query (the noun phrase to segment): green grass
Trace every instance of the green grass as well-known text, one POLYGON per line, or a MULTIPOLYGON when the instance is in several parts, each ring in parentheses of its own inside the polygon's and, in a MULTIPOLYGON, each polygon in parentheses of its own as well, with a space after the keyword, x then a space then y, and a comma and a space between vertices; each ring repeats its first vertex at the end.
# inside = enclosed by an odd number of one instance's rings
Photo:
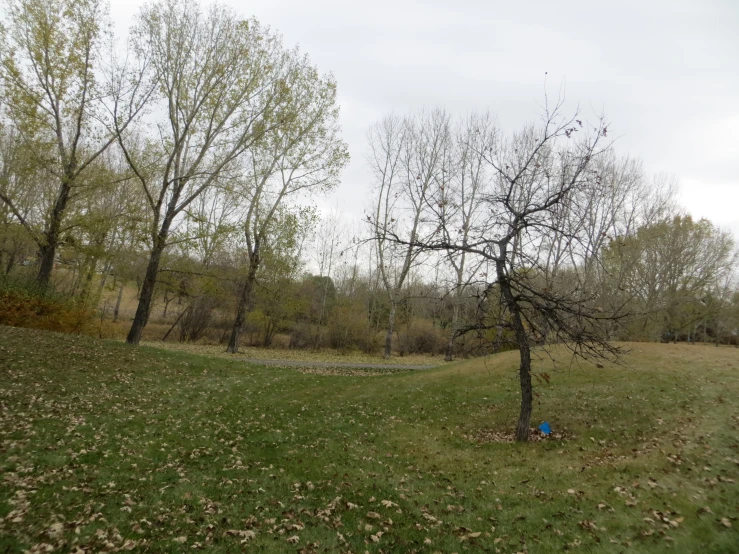
POLYGON ((268 348, 242 346, 236 355, 225 353, 225 345, 212 345, 185 343, 174 341, 165 342, 161 341, 146 341, 144 345, 153 347, 199 355, 228 359, 239 358, 243 360, 254 359, 266 361, 273 360, 303 362, 364 363, 391 365, 439 365, 445 363, 443 355, 433 356, 429 354, 412 354, 401 356, 395 355, 387 359, 382 357, 382 352, 371 354, 355 351, 344 352, 328 349, 316 351, 304 349, 268 348))
POLYGON ((704 346, 634 344, 626 367, 556 366, 542 359, 536 366, 552 378, 538 383, 534 419, 548 421, 568 438, 522 445, 478 439, 514 429, 518 400, 515 353, 450 365, 426 372, 396 373, 378 377, 326 376, 249 365, 242 362, 28 330, 0 327, 0 552, 53 551, 220 552, 563 552, 739 552, 739 350, 704 346))

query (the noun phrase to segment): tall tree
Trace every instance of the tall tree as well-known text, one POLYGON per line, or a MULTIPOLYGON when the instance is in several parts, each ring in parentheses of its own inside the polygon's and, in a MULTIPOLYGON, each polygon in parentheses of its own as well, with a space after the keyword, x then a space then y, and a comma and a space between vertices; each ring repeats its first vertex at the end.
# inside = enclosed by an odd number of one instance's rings
POLYGON ((18 131, 18 138, 33 156, 34 165, 56 186, 49 207, 43 215, 43 228, 39 234, 35 233, 16 205, 16 199, 4 194, 0 198, 37 239, 39 250, 38 282, 44 286, 48 283, 53 269, 55 254, 64 230, 64 221, 69 205, 77 195, 81 180, 92 163, 115 142, 118 130, 124 129, 139 114, 147 95, 130 94, 128 90, 110 88, 120 77, 107 71, 112 65, 104 66, 103 51, 109 37, 106 4, 101 0, 11 0, 8 9, 8 28, 4 35, 6 46, 0 66, 0 76, 7 100, 7 110, 18 131), (111 80, 101 79, 106 74, 111 80))
POLYGON ((148 319, 161 258, 178 217, 207 189, 236 176, 241 167, 237 162, 247 149, 282 124, 283 112, 290 107, 290 91, 285 85, 286 58, 279 38, 261 27, 255 20, 243 20, 226 7, 216 4, 205 10, 195 1, 163 0, 143 6, 132 31, 134 51, 140 60, 148 61, 149 77, 156 85, 150 126, 156 133, 141 144, 132 133, 119 132, 120 145, 145 194, 150 212, 150 254, 135 316, 126 342, 137 345, 148 319))
POLYGON ((237 311, 227 349, 230 353, 238 352, 240 335, 251 304, 254 286, 262 258, 262 250, 270 234, 274 234, 277 217, 290 201, 331 190, 338 184, 340 172, 348 161, 349 157, 346 145, 340 137, 339 110, 336 101, 336 84, 332 76, 321 76, 308 60, 295 50, 285 54, 286 71, 282 83, 287 92, 284 109, 280 113, 280 125, 264 131, 260 139, 251 144, 243 158, 241 177, 236 182, 236 193, 244 207, 241 223, 247 252, 247 267, 237 305, 237 311))
POLYGON ((375 204, 372 215, 367 216, 373 231, 373 239, 377 255, 378 268, 389 302, 389 309, 384 350, 384 358, 392 356, 392 341, 398 304, 401 298, 404 284, 412 267, 418 263, 418 256, 423 250, 416 246, 425 241, 428 231, 422 218, 431 198, 433 187, 443 180, 447 151, 450 147, 449 115, 439 110, 403 119, 393 116, 387 117, 371 129, 368 137, 370 149, 369 161, 375 176, 375 204))
MULTIPOLYGON (((660 339, 677 340, 679 335, 686 332, 695 335, 694 328, 705 319, 709 296, 718 293, 719 288, 726 289, 736 258, 734 243, 730 234, 715 227, 705 219, 696 221, 684 214, 644 224, 631 236, 617 238, 610 244, 608 254, 621 268, 621 288, 634 305, 633 311, 640 314, 640 322, 636 333, 656 341, 660 339)), ((725 289, 721 296, 728 295, 725 289)))
MULTIPOLYGON (((448 241, 457 240, 466 242, 473 227, 479 223, 479 217, 485 217, 483 210, 483 194, 492 176, 488 166, 485 162, 485 156, 496 143, 498 132, 491 114, 472 114, 455 129, 454 143, 448 160, 426 208, 449 223, 440 229, 441 232, 454 234, 446 237, 448 241)), ((461 312, 465 294, 471 282, 478 278, 477 273, 484 265, 484 260, 470 255, 465 251, 447 253, 446 260, 451 267, 452 275, 450 296, 451 306, 451 318, 445 357, 446 362, 454 358, 455 340, 465 331, 461 312)))

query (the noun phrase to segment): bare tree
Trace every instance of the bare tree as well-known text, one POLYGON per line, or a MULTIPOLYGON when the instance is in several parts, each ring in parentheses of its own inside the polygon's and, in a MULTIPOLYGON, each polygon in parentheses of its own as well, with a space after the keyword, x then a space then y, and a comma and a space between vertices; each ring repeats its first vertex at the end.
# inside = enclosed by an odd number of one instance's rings
POLYGON ((397 307, 400 300, 404 284, 412 267, 417 264, 419 255, 422 251, 417 245, 423 242, 428 232, 422 217, 432 194, 432 188, 443 180, 444 164, 447 159, 446 152, 450 145, 449 115, 438 110, 412 118, 387 117, 370 130, 368 138, 370 149, 369 160, 376 182, 374 214, 366 216, 373 230, 379 273, 389 300, 389 311, 383 357, 388 358, 392 355, 392 337, 394 330, 397 307))
MULTIPOLYGON (((485 161, 485 156, 495 144, 498 132, 492 116, 487 114, 472 114, 456 130, 453 145, 449 152, 450 158, 445 164, 439 180, 429 200, 427 208, 434 214, 434 218, 441 218, 449 223, 439 230, 443 233, 454 233, 446 237, 447 242, 457 241, 466 242, 474 226, 479 224, 479 218, 484 217, 482 195, 492 176, 488 166, 485 161)), ((445 356, 446 361, 453 360, 456 340, 464 330, 461 314, 464 297, 469 285, 479 278, 478 272, 486 264, 483 258, 471 256, 465 251, 450 252, 445 257, 445 261, 450 265, 453 273, 450 295, 452 313, 445 356)))
POLYGON ((315 236, 315 254, 318 270, 318 276, 324 279, 319 281, 320 293, 317 322, 313 341, 315 349, 320 348, 322 329, 326 319, 329 295, 329 290, 334 283, 334 271, 341 255, 342 247, 345 243, 347 231, 341 220, 341 214, 335 209, 322 217, 315 236))
MULTIPOLYGON (((521 392, 521 408, 516 433, 517 441, 528 441, 533 399, 531 354, 532 346, 540 343, 544 328, 551 331, 550 340, 564 344, 582 357, 602 357, 616 354, 618 350, 605 340, 601 322, 614 317, 614 308, 595 305, 595 291, 589 290, 586 283, 570 276, 553 284, 543 278, 547 252, 547 240, 563 219, 556 212, 564 206, 574 210, 577 206, 570 200, 600 177, 591 172, 594 162, 603 152, 608 130, 602 118, 592 127, 575 118, 563 117, 560 103, 553 110, 545 109, 542 124, 529 126, 505 140, 495 141, 482 156, 493 177, 480 193, 483 206, 482 216, 475 221, 467 234, 459 233, 453 213, 436 204, 427 205, 424 214, 435 230, 428 236, 422 237, 386 232, 383 238, 396 244, 424 251, 441 251, 453 254, 464 253, 488 261, 495 271, 487 280, 486 294, 481 301, 481 306, 499 301, 502 310, 485 308, 484 328, 502 328, 510 331, 513 343, 520 353, 519 377, 521 392)), ((564 236, 571 241, 581 240, 577 235, 564 236)))

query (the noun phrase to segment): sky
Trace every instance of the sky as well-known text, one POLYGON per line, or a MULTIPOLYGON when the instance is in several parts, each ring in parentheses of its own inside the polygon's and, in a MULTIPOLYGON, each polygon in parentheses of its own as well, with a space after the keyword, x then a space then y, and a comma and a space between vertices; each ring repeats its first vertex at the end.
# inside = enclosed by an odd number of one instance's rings
MULTIPOLYGON (((287 47, 298 45, 323 73, 332 73, 337 81, 343 133, 352 157, 337 191, 318 203, 323 210, 331 207, 351 216, 360 216, 367 205, 372 178, 366 159, 366 130, 388 113, 404 114, 439 106, 456 115, 488 110, 496 115, 503 129, 512 131, 537 119, 546 88, 551 98, 564 89, 569 110, 579 109, 586 117, 606 113, 617 152, 641 158, 648 173, 667 173, 680 181, 681 203, 694 217, 705 217, 739 237, 739 0, 571 0, 485 1, 463 0, 392 1, 322 0, 226 0, 241 16, 252 16, 281 34, 287 47)), ((111 13, 118 32, 124 35, 143 0, 111 0, 111 13)))

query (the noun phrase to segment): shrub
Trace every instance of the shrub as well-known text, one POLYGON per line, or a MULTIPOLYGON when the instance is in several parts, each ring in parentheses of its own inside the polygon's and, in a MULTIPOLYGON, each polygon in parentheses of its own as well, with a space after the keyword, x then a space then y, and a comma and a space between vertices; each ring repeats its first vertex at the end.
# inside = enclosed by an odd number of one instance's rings
POLYGON ((186 309, 178 324, 179 328, 180 342, 197 342, 205 333, 209 327, 212 319, 214 311, 217 307, 217 300, 209 296, 202 296, 194 299, 186 309))
POLYGON ((290 333, 289 344, 289 348, 298 349, 307 348, 311 343, 313 337, 311 326, 306 322, 298 322, 293 325, 290 333))
POLYGON ((368 328, 366 314, 361 306, 347 304, 334 308, 329 316, 328 327, 328 339, 330 347, 343 351, 358 349, 366 353, 373 353, 379 349, 380 344, 375 330, 368 328))
POLYGON ((0 283, 0 325, 23 327, 67 333, 90 333, 95 331, 95 312, 88 305, 75 299, 70 296, 61 294, 50 289, 42 289, 31 283, 4 281, 0 283))
POLYGON ((446 344, 446 339, 440 330, 432 325, 431 322, 423 320, 414 320, 405 332, 400 331, 398 343, 397 347, 400 354, 416 354, 423 353, 436 354, 444 351, 446 344))

